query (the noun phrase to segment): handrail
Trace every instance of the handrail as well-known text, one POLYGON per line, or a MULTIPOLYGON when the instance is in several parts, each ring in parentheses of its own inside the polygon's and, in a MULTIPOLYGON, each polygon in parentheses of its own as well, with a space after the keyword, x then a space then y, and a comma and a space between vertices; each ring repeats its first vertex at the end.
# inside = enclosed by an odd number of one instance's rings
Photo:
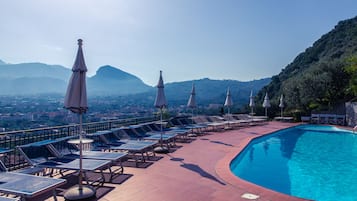
MULTIPOLYGON (((155 120, 157 120, 156 116, 149 116, 147 117, 141 117, 121 119, 104 121, 94 122, 83 123, 83 125, 81 126, 85 127, 89 125, 103 124, 107 124, 120 123, 118 124, 125 123, 129 123, 129 124, 134 122, 138 123, 150 121, 155 120), (143 119, 143 121, 140 121, 140 119, 143 119)), ((53 130, 58 129, 72 127, 76 127, 80 125, 77 123, 73 123, 73 124, 58 126, 48 127, 38 128, 23 130, 10 131, 4 132, 0 132, 0 136, 3 135, 20 133, 24 133, 37 131, 46 130, 53 130)))
MULTIPOLYGON (((15 147, 39 141, 59 138, 71 136, 78 135, 79 131, 79 124, 70 124, 68 125, 40 128, 31 129, 14 131, 4 132, 0 133, 0 148, 12 150, 6 155, 8 156, 2 158, 3 162, 9 170, 18 169, 29 165, 23 157, 15 147)), ((105 121, 84 123, 83 126, 83 130, 87 133, 94 133, 101 130, 109 130, 117 127, 130 125, 154 121, 158 120, 157 116, 147 116, 149 117, 131 118, 105 121)))

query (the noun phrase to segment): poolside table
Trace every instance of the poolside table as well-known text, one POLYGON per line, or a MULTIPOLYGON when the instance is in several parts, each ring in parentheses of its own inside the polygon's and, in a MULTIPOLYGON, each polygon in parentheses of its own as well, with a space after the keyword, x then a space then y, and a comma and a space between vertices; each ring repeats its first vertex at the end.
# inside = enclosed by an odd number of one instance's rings
MULTIPOLYGON (((91 139, 86 138, 82 138, 82 139, 77 138, 75 139, 71 139, 67 141, 70 144, 76 145, 78 148, 79 150, 80 148, 80 142, 82 142, 82 148, 83 152, 85 150, 87 151, 92 149, 91 143, 94 141, 91 139)), ((59 142, 61 141, 57 141, 55 142, 59 142)))
POLYGON ((38 195, 52 190, 55 201, 56 199, 56 194, 55 189, 60 186, 66 183, 66 179, 61 179, 49 178, 37 176, 18 173, 8 172, 0 172, 0 191, 2 192, 16 195, 21 196, 22 199, 31 198, 38 195))

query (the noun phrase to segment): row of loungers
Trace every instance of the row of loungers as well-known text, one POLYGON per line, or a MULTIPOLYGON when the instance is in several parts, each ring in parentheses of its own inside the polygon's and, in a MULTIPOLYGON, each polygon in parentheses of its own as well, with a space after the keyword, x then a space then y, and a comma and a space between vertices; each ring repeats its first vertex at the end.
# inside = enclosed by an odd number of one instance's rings
MULTIPOLYGON (((232 115, 222 117, 214 116, 210 117, 206 116, 197 116, 193 118, 184 117, 172 118, 168 123, 171 128, 159 128, 162 123, 154 122, 111 129, 86 135, 86 138, 90 138, 93 142, 83 150, 83 165, 82 172, 84 180, 88 185, 101 186, 106 182, 111 182, 115 176, 124 173, 123 160, 134 160, 136 167, 140 163, 155 157, 154 147, 164 144, 169 148, 176 146, 176 140, 181 140, 185 141, 197 134, 202 134, 208 131, 212 131, 246 125, 256 125, 265 121, 243 116, 236 116, 232 115), (97 177, 88 177, 88 172, 94 172, 97 177), (104 174, 110 174, 109 181, 106 181, 104 174)), ((23 199, 31 198, 45 192, 52 191, 56 201, 56 188, 66 183, 66 179, 57 179, 51 177, 58 174, 63 177, 68 172, 71 174, 79 171, 79 150, 76 145, 67 142, 79 136, 72 136, 62 138, 45 140, 16 147, 31 167, 15 172, 7 172, 4 164, 0 160, 0 167, 3 171, 0 174, 0 192, 7 194, 16 195, 23 199), (43 175, 37 176, 31 174, 43 175)), ((0 196, 0 201, 5 200, 20 200, 17 198, 4 197, 0 196)))
MULTIPOLYGON (((111 182, 114 177, 123 173, 124 169, 122 162, 130 158, 134 158, 137 166, 138 162, 144 162, 151 156, 155 156, 153 149, 157 145, 159 140, 165 141, 168 146, 174 146, 175 138, 185 136, 189 130, 179 129, 164 130, 163 138, 161 138, 161 132, 157 132, 160 128, 154 123, 145 124, 112 129, 108 131, 99 131, 93 134, 88 134, 87 137, 91 138, 95 141, 82 152, 83 163, 82 172, 84 180, 88 185, 97 186, 102 186, 105 182, 111 182), (89 172, 98 173, 96 177, 88 176, 89 172), (106 181, 105 173, 110 174, 109 181, 106 181)), ((4 195, 15 195, 19 197, 15 198, 0 196, 0 201, 4 200, 9 201, 31 198, 51 190, 56 201, 56 188, 66 183, 66 179, 56 179, 51 177, 60 174, 63 178, 68 171, 71 174, 79 171, 79 151, 77 146, 67 142, 79 136, 71 136, 62 138, 45 140, 16 147, 31 167, 23 169, 17 172, 8 172, 4 164, 0 160, 0 166, 3 171, 0 174, 0 192, 4 195), (31 174, 43 175, 37 176, 31 174)))
MULTIPOLYGON (((16 201, 25 200, 39 195, 47 192, 52 191, 54 200, 57 200, 56 195, 56 188, 57 188, 63 185, 67 182, 65 179, 61 179, 44 177, 32 175, 34 169, 38 172, 41 168, 35 168, 23 169, 16 171, 9 172, 7 168, 2 160, 0 160, 0 201, 16 201)), ((1 149, 0 153, 4 159, 8 153, 15 151, 11 149, 1 149)))
POLYGON ((241 114, 234 114, 236 115, 229 114, 231 115, 226 115, 222 117, 218 116, 197 116, 193 117, 193 121, 198 124, 201 125, 205 125, 210 129, 215 130, 213 131, 222 130, 236 128, 248 126, 252 126, 259 125, 266 123, 266 118, 262 117, 254 117, 249 115, 241 114))

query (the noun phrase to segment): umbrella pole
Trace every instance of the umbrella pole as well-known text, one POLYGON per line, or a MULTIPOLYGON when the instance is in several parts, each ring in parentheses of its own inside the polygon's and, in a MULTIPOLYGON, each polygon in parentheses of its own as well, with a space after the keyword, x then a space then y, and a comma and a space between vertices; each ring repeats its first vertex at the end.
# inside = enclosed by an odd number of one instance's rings
POLYGON ((161 147, 163 147, 163 145, 162 140, 163 142, 162 138, 163 136, 162 137, 163 133, 163 131, 162 122, 163 124, 162 120, 163 112, 162 111, 162 107, 160 107, 160 131, 161 129, 160 143, 161 147))
POLYGON ((83 189, 82 184, 82 179, 83 181, 82 174, 82 167, 83 169, 82 162, 82 154, 83 156, 82 149, 82 134, 83 130, 82 125, 82 113, 79 114, 80 124, 80 131, 79 140, 80 138, 79 147, 80 156, 79 160, 80 158, 79 164, 80 168, 79 166, 79 190, 81 191, 83 189))
POLYGON ((194 114, 194 109, 192 106, 191 110, 192 108, 191 112, 192 110, 192 118, 191 116, 192 126, 191 130, 192 132, 192 137, 194 135, 194 131, 193 126, 194 122, 193 118, 194 114))
POLYGON ((166 146, 168 147, 164 147, 163 142, 163 120, 162 122, 163 114, 162 107, 160 107, 160 145, 154 149, 155 152, 160 153, 168 153, 169 151, 169 145, 166 146))
POLYGON ((281 117, 283 117, 283 108, 281 106, 281 117))
POLYGON ((265 115, 267 118, 267 106, 265 109, 265 115))

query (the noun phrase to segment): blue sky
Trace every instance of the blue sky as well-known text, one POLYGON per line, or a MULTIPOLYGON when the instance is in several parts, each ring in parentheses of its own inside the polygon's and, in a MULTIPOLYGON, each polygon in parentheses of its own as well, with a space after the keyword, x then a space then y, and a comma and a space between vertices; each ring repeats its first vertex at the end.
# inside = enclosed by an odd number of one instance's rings
POLYGON ((12 1, 0 0, 0 60, 10 63, 39 62, 62 65, 70 68, 73 64, 77 48, 76 40, 81 37, 84 41, 84 53, 90 77, 102 65, 112 65, 137 76, 150 85, 156 85, 159 75, 159 70, 163 70, 164 82, 171 82, 205 78, 218 79, 232 79, 244 81, 269 77, 277 74, 299 54, 309 47, 324 34, 330 31, 339 21, 357 16, 357 0, 301 0, 297 1, 287 0, 215 0, 57 0, 10 0, 12 1))

